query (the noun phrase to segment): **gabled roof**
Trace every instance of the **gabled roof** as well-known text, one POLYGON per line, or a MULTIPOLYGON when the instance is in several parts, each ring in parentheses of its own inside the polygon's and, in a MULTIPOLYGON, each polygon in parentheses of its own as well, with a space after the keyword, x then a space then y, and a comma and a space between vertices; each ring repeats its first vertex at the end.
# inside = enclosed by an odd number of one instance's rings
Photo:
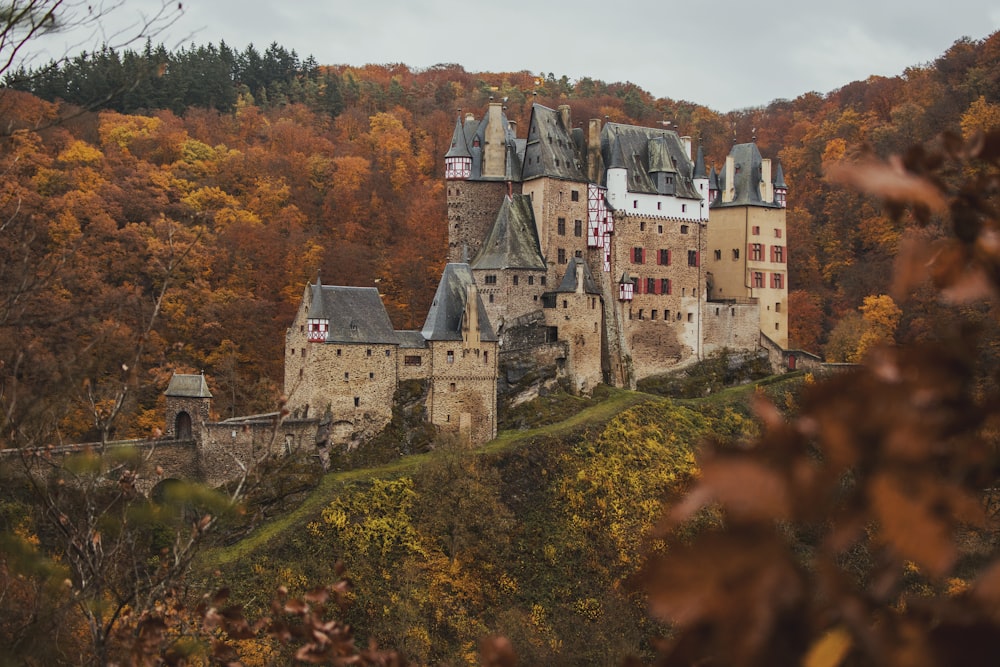
POLYGON ((471 268, 492 270, 513 269, 546 270, 546 264, 542 256, 530 197, 519 194, 504 198, 491 231, 483 243, 476 257, 471 263, 471 268))
MULTIPOLYGON (((779 207, 779 203, 762 201, 760 190, 760 184, 762 180, 762 157, 755 143, 735 144, 729 153, 735 164, 735 175, 734 179, 735 193, 732 201, 717 201, 713 207, 751 206, 770 207, 779 207)), ((720 177, 720 190, 724 191, 730 186, 725 182, 726 174, 724 169, 720 177)))
POLYGON ((322 313, 322 319, 328 319, 329 325, 326 343, 351 343, 396 344, 397 340, 390 321, 378 292, 375 287, 359 287, 327 286, 317 284, 313 289, 313 299, 309 309, 308 318, 315 318, 317 313, 322 313))
POLYGON ((527 180, 538 177, 550 177, 582 182, 587 180, 582 168, 576 142, 572 135, 572 128, 564 127, 561 114, 556 110, 537 104, 533 104, 521 174, 522 180, 527 180))
POLYGON ((420 331, 412 330, 399 330, 395 332, 400 348, 411 349, 421 349, 427 347, 425 339, 420 331))
MULTIPOLYGON (((650 173, 669 171, 675 171, 676 197, 694 199, 701 198, 691 179, 694 166, 678 134, 670 130, 612 123, 606 123, 602 129, 601 138, 601 150, 604 161, 608 168, 625 168, 628 172, 628 191, 638 193, 659 194, 650 173)), ((602 185, 606 185, 606 175, 604 173, 602 185)))
POLYGON ((576 292, 577 284, 577 270, 582 271, 583 277, 583 288, 585 293, 590 294, 601 294, 600 290, 597 286, 589 267, 585 261, 581 258, 574 257, 569 260, 566 271, 556 291, 558 293, 576 292))
POLYGON ((200 374, 174 374, 170 380, 164 395, 172 397, 201 398, 212 398, 212 395, 208 388, 204 375, 200 374))
MULTIPOLYGON (((462 340, 462 327, 469 286, 475 284, 469 264, 450 263, 446 266, 421 333, 426 340, 462 340)), ((482 301, 476 294, 480 333, 480 340, 491 342, 497 341, 482 301)))

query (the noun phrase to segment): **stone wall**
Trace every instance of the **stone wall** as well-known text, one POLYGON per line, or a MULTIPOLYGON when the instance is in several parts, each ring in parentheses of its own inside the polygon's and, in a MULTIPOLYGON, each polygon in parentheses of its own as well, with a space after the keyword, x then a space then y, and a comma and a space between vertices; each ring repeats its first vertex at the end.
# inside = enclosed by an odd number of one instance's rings
POLYGON ((620 310, 622 357, 630 360, 634 380, 662 373, 701 357, 702 325, 701 299, 705 298, 705 276, 702 266, 706 241, 705 226, 697 221, 627 215, 615 212, 615 232, 612 238, 611 258, 614 295, 609 295, 620 310), (625 271, 637 283, 631 302, 619 302, 617 292, 618 282, 625 271))
POLYGON ((754 300, 746 299, 739 302, 733 300, 708 302, 703 305, 704 357, 724 348, 732 350, 753 350, 758 348, 760 339, 759 322, 759 304, 754 300))
POLYGON ((533 399, 545 392, 556 389, 566 378, 566 360, 569 354, 567 341, 541 342, 516 349, 503 349, 500 353, 500 362, 498 382, 499 399, 509 408, 533 399))
POLYGON ((239 478, 253 464, 271 455, 283 456, 294 452, 312 452, 315 448, 315 439, 319 419, 286 419, 277 424, 277 414, 240 418, 207 424, 199 443, 197 455, 201 481, 211 486, 217 486, 239 478))
MULTIPOLYGON (((447 181, 446 188, 449 246, 447 262, 471 262, 492 227, 507 191, 507 184, 502 181, 447 181)), ((520 192, 519 184, 514 183, 513 188, 515 194, 520 192)))
POLYGON ((556 331, 559 340, 566 342, 567 365, 567 376, 571 392, 589 394, 603 379, 601 357, 603 329, 602 325, 603 301, 599 295, 588 294, 581 291, 573 293, 556 293, 552 303, 554 307, 545 309, 545 324, 556 331))
POLYGON ((552 289, 548 283, 547 272, 540 270, 536 271, 509 269, 507 270, 474 270, 473 273, 479 295, 482 299, 491 324, 495 331, 501 331, 509 325, 510 321, 541 308, 541 294, 552 289))
POLYGON ((428 414, 431 422, 442 431, 455 433, 474 444, 483 444, 496 436, 497 373, 498 369, 497 344, 484 342, 466 344, 459 341, 431 341, 429 345, 432 361, 431 387, 428 398, 428 414))
POLYGON ((536 178, 521 185, 523 193, 530 196, 539 236, 540 248, 548 266, 548 285, 553 289, 558 285, 565 273, 569 259, 575 256, 585 257, 587 250, 587 183, 567 181, 549 178, 536 178))

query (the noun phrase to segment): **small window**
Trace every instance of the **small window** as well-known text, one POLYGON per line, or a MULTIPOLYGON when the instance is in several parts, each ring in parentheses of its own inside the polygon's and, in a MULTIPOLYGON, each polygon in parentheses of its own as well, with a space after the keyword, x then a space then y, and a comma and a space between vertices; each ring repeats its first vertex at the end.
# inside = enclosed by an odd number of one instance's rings
POLYGON ((546 276, 541 276, 540 279, 540 284, 543 286, 545 286, 547 281, 546 276))
POLYGON ((487 285, 495 285, 497 280, 497 279, 496 275, 486 275, 484 279, 484 283, 487 285))
POLYGON ((360 403, 360 397, 356 396, 355 396, 353 400, 354 400, 354 407, 359 407, 360 403))
POLYGON ((657 202, 657 210, 662 210, 662 202, 657 202))
POLYGON ((732 258, 734 261, 739 260, 740 256, 740 251, 737 247, 732 250, 732 258))
POLYGON ((387 357, 387 358, 391 356, 391 351, 390 349, 386 349, 385 352, 385 357, 387 357))
POLYGON ((367 357, 371 357, 372 355, 372 351, 369 347, 369 349, 366 349, 366 355, 367 357))
POLYGON ((759 243, 753 243, 750 247, 751 261, 761 261, 763 257, 763 245, 759 243))
POLYGON ((764 284, 764 276, 763 272, 753 272, 753 286, 756 288, 763 288, 764 284))
POLYGON ((574 251, 574 257, 578 258, 582 258, 582 250, 578 250, 574 251))
POLYGON ((644 311, 643 309, 639 309, 638 312, 638 320, 644 320, 644 311))
POLYGON ((457 388, 455 382, 451 382, 450 384, 449 382, 449 391, 451 392, 455 392, 457 388))
POLYGON ((781 302, 776 302, 774 308, 775 312, 781 312, 781 302))
POLYGON ((307 349, 303 348, 301 350, 301 355, 304 359, 306 355, 306 350, 307 349))
POLYGON ((779 227, 774 229, 774 234, 775 238, 782 238, 782 231, 779 227))
POLYGON ((560 247, 557 251, 557 258, 559 264, 566 264, 567 262, 566 250, 560 247))
POLYGON ((641 221, 640 224, 640 231, 645 231, 646 227, 646 225, 645 221, 641 221))
POLYGON ((454 363, 454 351, 449 350, 446 355, 446 359, 448 364, 450 364, 454 363))
POLYGON ((664 278, 660 278, 660 294, 670 295, 672 292, 671 283, 670 279, 664 278))
POLYGON ((644 264, 644 249, 641 247, 634 247, 631 252, 632 257, 631 258, 632 262, 638 264, 644 264))
POLYGON ((688 322, 692 322, 693 320, 693 314, 689 312, 687 315, 687 320, 688 322))
POLYGON ((483 354, 483 359, 484 363, 487 363, 489 354, 488 351, 484 351, 483 354))
POLYGON ((405 355, 404 358, 404 366, 420 366, 422 363, 422 357, 418 355, 405 355))
POLYGON ((494 294, 490 293, 488 296, 488 302, 490 303, 494 303, 494 294))
POLYGON ((637 209, 638 207, 638 202, 637 200, 633 200, 633 209, 637 209))
POLYGON ((534 284, 534 276, 529 275, 528 278, 528 285, 530 286, 534 284))
POLYGON ((513 275, 512 280, 514 286, 517 286, 519 283, 519 276, 517 275, 513 275))
POLYGON ((687 225, 681 225, 680 228, 680 233, 683 234, 688 234, 689 232, 689 226, 687 225))
POLYGON ((657 320, 658 316, 658 312, 655 308, 651 312, 650 319, 653 320, 657 320))
POLYGON ((344 372, 344 381, 348 381, 349 379, 349 372, 344 372))
POLYGON ((778 273, 774 273, 772 276, 772 288, 777 289, 783 289, 784 285, 783 274, 778 273))
POLYGON ((759 235, 760 233, 760 227, 758 226, 753 226, 752 229, 752 235, 759 235))
POLYGON ((582 220, 574 220, 574 236, 578 237, 582 237, 582 220))
POLYGON ((342 351, 341 349, 337 349, 336 352, 336 356, 340 357, 341 355, 342 357, 342 351))
POLYGON ((722 253, 721 249, 717 249, 715 250, 714 251, 714 259, 717 261, 721 260, 722 253))
POLYGON ((563 299, 563 308, 566 309, 568 308, 568 300, 563 299))
POLYGON ((682 204, 681 207, 681 213, 686 212, 686 208, 687 206, 686 204, 682 204))
POLYGON ((646 294, 656 294, 656 278, 647 278, 646 283, 646 294))
POLYGON ((659 249, 658 256, 658 264, 666 266, 670 264, 670 253, 669 249, 659 249))
POLYGON ((575 201, 573 202, 579 201, 579 191, 575 190, 571 190, 571 201, 575 201))
POLYGON ((561 217, 557 219, 557 235, 566 235, 566 219, 561 217))
POLYGON ((369 372, 369 379, 374 379, 374 372, 369 372))
POLYGON ((658 229, 657 230, 659 234, 662 234, 663 232, 663 227, 662 225, 658 225, 658 229))
POLYGON ((696 267, 700 265, 699 259, 699 255, 698 251, 694 250, 688 250, 688 266, 696 267))
POLYGON ((300 333, 303 333, 305 329, 304 325, 300 325, 300 333))

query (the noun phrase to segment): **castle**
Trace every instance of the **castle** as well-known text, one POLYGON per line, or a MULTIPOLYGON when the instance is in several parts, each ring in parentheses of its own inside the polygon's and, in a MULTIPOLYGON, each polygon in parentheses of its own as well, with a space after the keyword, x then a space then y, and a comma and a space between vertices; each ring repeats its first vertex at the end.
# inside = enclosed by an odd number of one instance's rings
POLYGON ((734 145, 721 172, 707 170, 700 146, 693 155, 691 139, 670 130, 590 120, 586 129, 573 126, 569 105, 553 109, 534 104, 525 137, 519 137, 502 104, 491 102, 483 119, 459 115, 444 163, 447 196, 448 262, 422 330, 394 331, 375 288, 308 285, 285 342, 285 390, 294 417, 325 417, 331 440, 346 442, 377 431, 390 421, 395 392, 406 379, 423 382, 426 417, 432 424, 479 444, 496 436, 498 385, 509 389, 532 368, 550 368, 573 392, 586 393, 600 383, 633 388, 641 378, 679 369, 723 348, 745 351, 768 350, 777 365, 795 362, 787 354, 788 281, 785 212, 787 189, 780 165, 762 157, 755 143, 734 145))

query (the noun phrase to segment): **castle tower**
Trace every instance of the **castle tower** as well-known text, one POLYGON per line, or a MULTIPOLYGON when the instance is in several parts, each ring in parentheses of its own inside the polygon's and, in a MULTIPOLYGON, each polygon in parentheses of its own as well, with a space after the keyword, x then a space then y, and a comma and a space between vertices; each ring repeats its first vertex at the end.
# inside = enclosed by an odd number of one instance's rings
POLYGON ((707 211, 709 205, 712 200, 709 174, 706 169, 703 148, 698 146, 692 177, 693 184, 703 199, 702 207, 704 211, 707 211))
POLYGON ((734 145, 726 161, 726 167, 720 187, 723 196, 712 204, 708 246, 709 268, 713 277, 711 300, 740 302, 749 299, 759 304, 760 332, 784 350, 788 348, 788 256, 784 197, 787 190, 779 164, 772 179, 771 160, 762 157, 755 143, 734 145))
POLYGON ((199 440, 205 424, 209 421, 212 395, 209 390, 203 374, 173 374, 165 392, 166 402, 166 420, 165 437, 173 439, 192 439, 199 440))
POLYGON ((471 177, 472 163, 472 155, 468 147, 460 115, 456 122, 450 149, 445 156, 445 179, 450 180, 466 180, 471 177))
POLYGON ((787 208, 787 185, 784 180, 783 171, 780 160, 777 165, 773 186, 774 192, 774 201, 779 204, 781 208, 787 208))

